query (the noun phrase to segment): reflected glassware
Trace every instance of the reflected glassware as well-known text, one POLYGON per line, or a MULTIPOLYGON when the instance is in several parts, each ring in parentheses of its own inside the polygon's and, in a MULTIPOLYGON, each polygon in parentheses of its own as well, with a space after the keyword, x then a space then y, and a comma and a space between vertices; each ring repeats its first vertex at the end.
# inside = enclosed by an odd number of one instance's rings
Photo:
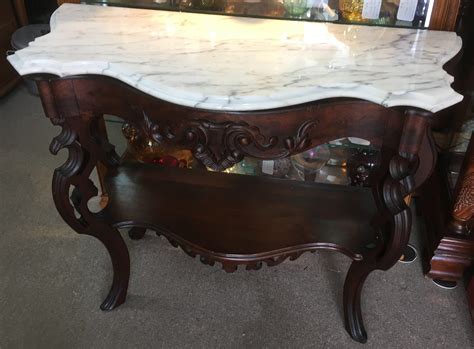
POLYGON ((364 2, 363 0, 342 0, 341 5, 341 11, 344 18, 348 21, 355 22, 359 22, 363 21, 362 15, 362 11, 364 2))
POLYGON ((349 177, 351 181, 351 185, 356 186, 370 186, 370 178, 376 167, 380 161, 380 153, 377 149, 358 148, 354 148, 351 155, 348 160, 349 177))
POLYGON ((327 3, 322 0, 312 0, 308 0, 308 5, 309 5, 311 1, 314 2, 313 3, 310 10, 310 18, 313 19, 321 21, 337 21, 339 18, 338 12, 334 9, 330 7, 327 3))
POLYGON ((325 165, 328 161, 330 157, 330 150, 328 145, 324 144, 310 149, 303 152, 295 155, 291 157, 292 164, 297 171, 300 177, 301 178, 306 181, 315 181, 317 174, 325 165))
POLYGON ((213 6, 214 6, 214 0, 201 0, 200 4, 201 6, 199 7, 205 8, 209 8, 213 6))
POLYGON ((190 150, 180 148, 170 144, 160 144, 153 139, 142 135, 136 128, 126 122, 122 128, 122 132, 127 141, 127 149, 125 155, 126 160, 148 163, 157 164, 170 167, 183 167, 192 168, 197 165, 190 150))
POLYGON ((279 178, 286 178, 289 173, 292 167, 291 162, 289 158, 281 158, 283 159, 269 160, 261 160, 261 171, 263 175, 267 175, 279 178))
POLYGON ((307 0, 283 0, 283 5, 285 9, 286 13, 288 17, 293 17, 300 18, 304 16, 309 10, 308 3, 307 5, 307 0))

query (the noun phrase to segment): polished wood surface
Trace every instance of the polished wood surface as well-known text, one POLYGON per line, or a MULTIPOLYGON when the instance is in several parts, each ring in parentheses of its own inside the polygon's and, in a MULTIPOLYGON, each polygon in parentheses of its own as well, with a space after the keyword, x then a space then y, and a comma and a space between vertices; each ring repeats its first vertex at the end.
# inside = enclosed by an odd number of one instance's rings
POLYGON ((129 235, 135 239, 142 238, 145 227, 157 231, 192 256, 199 255, 200 260, 207 264, 221 263, 226 271, 234 271, 240 264, 249 269, 258 269, 262 264, 275 265, 286 259, 294 259, 304 252, 319 249, 340 251, 353 259, 344 287, 343 300, 346 327, 350 335, 360 343, 368 340, 361 314, 361 294, 365 279, 374 270, 387 270, 397 262, 408 242, 411 225, 411 213, 404 198, 421 185, 432 170, 435 150, 430 141, 430 125, 434 115, 417 109, 389 108, 355 99, 332 99, 279 109, 254 112, 229 112, 200 110, 172 104, 149 96, 111 78, 100 76, 83 76, 64 78, 37 76, 43 107, 51 122, 62 127, 62 133, 53 139, 50 149, 54 155, 64 148, 69 149, 69 158, 53 175, 53 198, 59 213, 76 232, 93 236, 102 242, 110 254, 114 272, 111 290, 101 306, 102 310, 110 310, 125 302, 130 275, 130 261, 127 247, 116 228, 121 227, 132 228, 129 235), (190 150, 199 162, 214 171, 221 171, 249 156, 264 159, 277 159, 290 156, 331 140, 349 136, 364 138, 382 150, 382 162, 371 181, 370 189, 291 182, 274 179, 190 170, 164 168, 140 163, 128 164, 123 162, 100 129, 103 114, 117 115, 141 133, 161 144, 172 144, 190 150), (99 163, 106 168, 104 182, 108 195, 108 205, 98 213, 90 212, 87 202, 99 192, 89 176, 99 163))
POLYGON ((30 23, 29 22, 29 21, 25 5, 25 0, 12 0, 13 5, 14 7, 17 20, 19 26, 24 26, 30 23))
POLYGON ((361 260, 370 248, 375 248, 378 243, 375 232, 369 224, 376 210, 370 189, 357 187, 332 186, 264 177, 259 177, 174 168, 152 165, 136 166, 132 164, 120 168, 106 179, 106 187, 110 198, 105 213, 113 224, 122 227, 138 226, 159 232, 185 248, 190 245, 194 251, 199 247, 199 255, 212 263, 222 262, 227 271, 232 271, 240 264, 254 268, 263 262, 273 265, 287 256, 295 258, 305 251, 324 249, 342 252, 354 260, 361 260), (154 204, 137 205, 141 201, 154 204))
MULTIPOLYGON (((474 228, 474 134, 473 134, 466 152, 464 158, 463 164, 461 168, 457 184, 454 193, 454 197, 452 213, 452 219, 450 222, 449 227, 454 233, 468 235, 473 232, 474 228)), ((474 249, 473 251, 473 258, 474 256, 474 249)))
POLYGON ((425 272, 430 278, 452 281, 458 281, 462 279, 465 272, 474 264, 474 238, 472 232, 474 228, 474 184, 473 180, 474 170, 474 137, 472 137, 461 168, 459 172, 458 180, 455 191, 447 183, 449 169, 447 161, 442 161, 437 170, 422 189, 419 200, 426 225, 426 240, 423 258, 425 272))
POLYGON ((434 3, 432 15, 430 22, 429 28, 433 30, 439 30, 454 31, 456 27, 456 23, 459 9, 461 4, 461 0, 435 0, 434 3))

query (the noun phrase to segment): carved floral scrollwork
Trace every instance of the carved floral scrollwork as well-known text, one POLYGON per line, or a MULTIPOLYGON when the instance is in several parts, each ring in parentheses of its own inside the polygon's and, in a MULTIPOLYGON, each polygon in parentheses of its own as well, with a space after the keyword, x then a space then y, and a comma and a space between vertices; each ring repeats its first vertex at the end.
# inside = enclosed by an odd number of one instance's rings
POLYGON ((463 234, 471 234, 474 230, 474 134, 471 138, 468 148, 466 152, 463 165, 458 179, 457 188, 457 195, 455 195, 455 199, 453 207, 451 227, 453 232, 463 234))
POLYGON ((118 165, 119 158, 112 145, 105 140, 96 138, 97 115, 81 115, 79 116, 52 120, 62 126, 62 132, 51 141, 50 150, 52 154, 56 154, 62 149, 68 149, 68 158, 65 163, 55 170, 53 178, 53 198, 58 211, 64 220, 78 233, 93 236, 102 242, 108 250, 111 258, 114 271, 114 276, 111 288, 105 300, 101 305, 101 309, 110 310, 124 302, 128 286, 130 265, 128 251, 124 242, 119 233, 96 214, 90 211, 87 204, 90 199, 98 194, 98 189, 90 178, 91 172, 100 161, 110 169, 118 165))
POLYGON ((297 153, 301 152, 310 147, 311 143, 311 140, 309 136, 310 129, 317 124, 317 120, 307 120, 298 129, 296 137, 287 137, 284 141, 285 147, 288 151, 288 155, 297 153))
POLYGON ((462 221, 468 221, 474 217, 474 171, 463 179, 462 185, 458 195, 454 206, 453 215, 458 219, 462 221))
POLYGON ((257 127, 252 126, 245 122, 215 122, 201 119, 193 120, 187 120, 177 123, 173 123, 168 121, 154 123, 143 111, 143 121, 139 127, 142 136, 160 143, 168 141, 179 143, 188 147, 192 150, 194 157, 207 167, 215 171, 221 171, 226 169, 241 161, 246 153, 243 148, 253 145, 258 151, 263 152, 273 148, 278 144, 278 137, 272 137, 266 138, 257 127))
MULTIPOLYGON (((239 266, 245 266, 245 270, 260 270, 264 263, 269 267, 277 266, 287 260, 293 261, 297 259, 306 252, 314 252, 320 249, 324 248, 324 244, 309 244, 303 248, 299 247, 292 248, 284 252, 278 251, 266 253, 265 255, 251 257, 247 256, 239 258, 229 259, 228 256, 223 256, 201 248, 197 248, 187 242, 178 236, 157 226, 144 224, 150 229, 155 231, 157 236, 163 235, 170 244, 176 248, 180 248, 189 256, 193 258, 198 257, 201 263, 206 265, 213 266, 217 263, 221 263, 223 270, 229 273, 235 272, 239 266)), ((359 260, 361 257, 344 250, 340 251, 354 259, 359 260)), ((123 225, 128 227, 128 224, 123 225)))
POLYGON ((159 143, 166 142, 174 142, 190 148, 195 158, 207 167, 215 171, 222 171, 241 161, 246 155, 258 158, 281 158, 304 151, 311 146, 310 130, 319 122, 312 119, 306 121, 299 127, 295 136, 290 136, 285 138, 277 136, 265 136, 258 127, 242 121, 236 122, 217 122, 200 119, 183 120, 177 123, 166 121, 153 122, 143 111, 143 121, 135 128, 142 137, 159 143))
POLYGON ((185 142, 192 145, 193 151, 193 155, 206 166, 216 171, 220 171, 230 167, 239 162, 243 159, 244 155, 249 153, 243 149, 252 144, 258 151, 263 152, 273 148, 278 144, 278 137, 271 137, 267 138, 261 134, 259 129, 244 122, 230 122, 218 123, 205 120, 193 120, 186 125, 184 130, 185 142), (212 141, 212 135, 222 139, 223 149, 219 155, 219 147, 213 151, 211 147, 212 141))

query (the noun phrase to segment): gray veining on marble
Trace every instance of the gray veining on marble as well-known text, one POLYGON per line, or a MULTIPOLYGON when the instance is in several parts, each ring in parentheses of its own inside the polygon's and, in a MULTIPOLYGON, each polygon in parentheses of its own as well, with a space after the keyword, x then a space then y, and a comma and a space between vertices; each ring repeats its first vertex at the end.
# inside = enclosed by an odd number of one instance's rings
POLYGON ((417 107, 434 112, 458 103, 463 98, 449 86, 454 80, 441 66, 459 52, 462 45, 461 40, 455 33, 434 31, 264 19, 97 6, 65 4, 56 11, 51 20, 52 32, 34 41, 30 46, 7 58, 20 74, 49 73, 64 76, 79 74, 100 74, 116 78, 151 95, 173 103, 207 109, 236 111, 270 109, 335 97, 351 97, 365 99, 388 107, 401 105, 417 107))

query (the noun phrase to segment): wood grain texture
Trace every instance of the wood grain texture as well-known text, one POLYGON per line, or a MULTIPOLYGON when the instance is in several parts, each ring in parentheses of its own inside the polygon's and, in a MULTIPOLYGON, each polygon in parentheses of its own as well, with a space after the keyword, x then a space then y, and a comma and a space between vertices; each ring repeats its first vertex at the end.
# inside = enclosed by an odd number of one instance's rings
POLYGON ((465 272, 474 262, 474 240, 454 236, 452 237, 445 237, 441 239, 430 261, 430 268, 427 274, 430 278, 451 281, 458 281, 462 279, 465 272))
POLYGON ((25 25, 29 24, 28 16, 26 10, 25 4, 25 0, 12 0, 12 2, 14 7, 17 20, 20 26, 25 26, 25 25))
POLYGON ((459 176, 454 195, 454 201, 452 215, 452 220, 450 224, 450 228, 453 232, 467 235, 473 232, 474 228, 474 133, 473 133, 470 140, 464 159, 459 176))
POLYGON ((456 29, 456 25, 458 16, 458 12, 460 8, 461 0, 435 0, 434 3, 432 15, 430 22, 429 29, 436 30, 454 31, 456 29))

